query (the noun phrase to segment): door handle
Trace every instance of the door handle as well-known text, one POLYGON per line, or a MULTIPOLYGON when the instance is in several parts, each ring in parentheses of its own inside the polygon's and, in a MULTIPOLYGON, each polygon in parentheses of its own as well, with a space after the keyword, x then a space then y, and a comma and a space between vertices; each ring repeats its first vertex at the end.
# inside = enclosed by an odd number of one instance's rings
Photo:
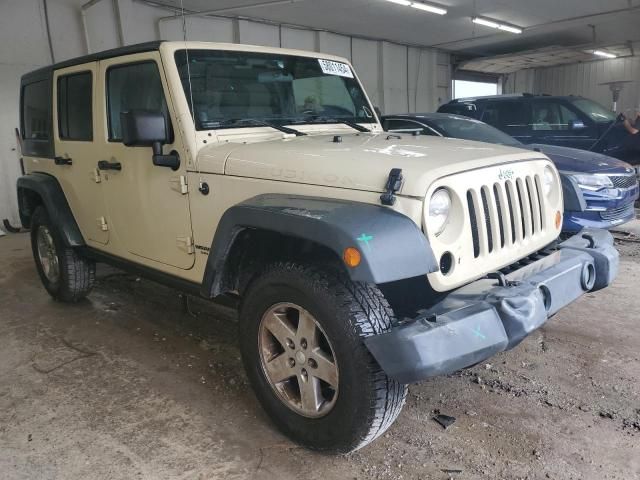
POLYGON ((98 169, 103 170, 114 170, 118 171, 122 170, 122 166, 120 162, 111 162, 104 160, 100 160, 98 163, 98 169))
POLYGON ((72 165, 72 159, 70 158, 60 156, 56 156, 55 158, 54 156, 54 161, 55 165, 72 165))

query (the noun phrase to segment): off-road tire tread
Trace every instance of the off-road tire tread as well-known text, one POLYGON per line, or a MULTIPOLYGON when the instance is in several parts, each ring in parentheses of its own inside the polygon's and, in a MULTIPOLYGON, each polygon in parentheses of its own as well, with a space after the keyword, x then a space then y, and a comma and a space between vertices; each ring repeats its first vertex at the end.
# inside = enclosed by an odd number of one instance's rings
MULTIPOLYGON (((63 241, 56 225, 52 223, 47 212, 44 207, 38 207, 32 216, 32 242, 37 230, 37 226, 41 224, 47 225, 54 240, 59 258, 60 282, 57 289, 46 288, 50 295, 57 300, 69 303, 76 303, 86 297, 92 289, 95 283, 95 262, 84 257, 77 249, 66 246, 63 241)), ((47 281, 41 274, 45 287, 47 281)), ((36 253, 34 249, 34 257, 37 263, 36 253)))
MULTIPOLYGON (((288 270, 295 271, 311 282, 315 289, 330 290, 336 298, 336 305, 350 311, 351 329, 354 337, 362 339, 374 335, 384 333, 390 330, 394 319, 393 311, 383 294, 376 285, 360 282, 353 282, 343 270, 338 267, 333 268, 329 266, 312 264, 308 265, 291 262, 278 262, 268 265, 256 278, 288 270)), ((394 422, 403 408, 407 393, 407 385, 399 383, 387 376, 362 342, 359 354, 367 356, 368 380, 370 384, 370 391, 375 392, 363 423, 367 427, 350 446, 335 451, 345 453, 358 450, 382 435, 394 422)))

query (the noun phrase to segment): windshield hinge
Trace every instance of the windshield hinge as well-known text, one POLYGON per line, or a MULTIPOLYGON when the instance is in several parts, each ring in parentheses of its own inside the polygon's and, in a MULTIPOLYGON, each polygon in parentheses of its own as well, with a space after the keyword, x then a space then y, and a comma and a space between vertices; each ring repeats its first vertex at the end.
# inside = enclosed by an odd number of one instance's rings
POLYGON ((188 187, 187 180, 186 176, 182 175, 178 177, 174 177, 170 179, 171 187, 174 190, 182 194, 188 193, 188 187))
POLYGON ((97 220, 99 229, 102 231, 108 231, 109 229, 108 224, 104 216, 97 218, 97 220))
POLYGON ((399 191, 402 185, 403 180, 402 169, 394 168, 390 171, 385 188, 386 192, 380 196, 381 203, 387 206, 391 206, 395 204, 396 198, 395 194, 399 191))

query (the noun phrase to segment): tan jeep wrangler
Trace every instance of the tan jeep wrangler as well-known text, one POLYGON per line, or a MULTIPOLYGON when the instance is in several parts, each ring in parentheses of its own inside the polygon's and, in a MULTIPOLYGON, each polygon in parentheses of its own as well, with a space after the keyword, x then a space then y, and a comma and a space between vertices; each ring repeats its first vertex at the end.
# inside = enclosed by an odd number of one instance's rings
POLYGON ((585 293, 609 285, 617 273, 618 258, 609 233, 590 229, 559 243, 563 198, 557 170, 543 154, 476 142, 383 133, 374 109, 346 59, 310 52, 214 43, 156 42, 107 51, 55 65, 24 75, 21 87, 21 125, 25 174, 17 183, 22 224, 31 230, 34 258, 45 289, 59 301, 76 302, 88 294, 94 282, 95 262, 106 262, 210 299, 234 297, 239 301, 240 345, 247 374, 259 400, 276 425, 294 440, 313 449, 347 453, 378 438, 393 422, 403 407, 408 383, 468 367, 514 346, 559 310, 585 293))

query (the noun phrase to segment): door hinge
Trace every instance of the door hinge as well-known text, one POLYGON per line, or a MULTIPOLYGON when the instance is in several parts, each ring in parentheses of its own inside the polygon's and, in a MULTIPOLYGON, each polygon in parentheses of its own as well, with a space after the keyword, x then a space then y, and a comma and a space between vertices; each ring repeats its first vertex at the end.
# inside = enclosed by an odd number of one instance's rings
POLYGON ((184 194, 188 193, 188 187, 187 180, 186 176, 180 175, 182 176, 171 178, 170 180, 172 189, 182 194, 184 194))
POLYGON ((189 254, 191 254, 195 253, 194 242, 193 238, 190 236, 186 236, 188 237, 177 237, 176 243, 177 243, 178 248, 179 248, 189 254))
POLYGON ((96 183, 100 183, 101 181, 101 176, 99 171, 96 167, 91 173, 91 177, 94 181, 96 183))
POLYGON ((107 231, 109 230, 107 221, 106 221, 105 217, 99 217, 98 220, 98 225, 101 231, 107 231))

